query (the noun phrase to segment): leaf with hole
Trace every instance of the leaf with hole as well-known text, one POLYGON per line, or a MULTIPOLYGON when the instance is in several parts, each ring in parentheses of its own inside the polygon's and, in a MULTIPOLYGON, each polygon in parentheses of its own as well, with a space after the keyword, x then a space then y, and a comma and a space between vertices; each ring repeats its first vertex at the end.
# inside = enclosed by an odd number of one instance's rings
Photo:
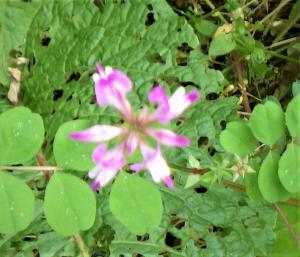
POLYGON ((253 134, 259 141, 270 146, 274 144, 284 135, 285 131, 285 126, 284 113, 279 105, 270 100, 265 103, 256 105, 253 111, 249 120, 249 125, 251 129, 253 134))
POLYGON ((0 233, 8 234, 15 233, 26 228, 30 223, 34 217, 35 203, 34 195, 30 188, 22 181, 18 179, 14 176, 4 171, 0 171, 0 204, 1 208, 0 215, 0 233))
POLYGON ((218 56, 227 54, 234 50, 236 46, 236 43, 233 37, 232 33, 227 33, 229 34, 225 34, 217 36, 213 39, 210 45, 209 50, 209 56, 218 56))
POLYGON ((285 116, 286 118, 286 123, 289 131, 292 137, 299 137, 300 135, 300 111, 299 113, 300 107, 300 95, 295 96, 292 101, 288 104, 285 116))
POLYGON ((112 187, 109 199, 109 205, 112 212, 116 219, 120 221, 125 227, 133 233, 140 235, 144 234, 150 230, 158 227, 162 218, 163 208, 161 196, 159 191, 155 185, 150 181, 135 175, 131 175, 124 172, 121 172, 118 176, 112 187))
POLYGON ((5 112, 0 115, 0 164, 12 165, 17 164, 21 164, 29 160, 35 156, 40 149, 42 145, 44 138, 44 128, 43 121, 40 115, 32 113, 31 110, 25 107, 15 107, 5 112))
POLYGON ((72 235, 90 228, 94 223, 96 212, 96 200, 93 191, 89 188, 88 184, 79 178, 73 175, 57 172, 52 177, 46 188, 44 203, 44 210, 46 218, 50 226, 58 233, 65 236, 72 235))
POLYGON ((232 153, 237 154, 241 156, 244 156, 251 153, 255 150, 256 146, 256 140, 253 135, 250 129, 246 123, 242 121, 236 121, 228 123, 225 130, 221 132, 220 137, 220 142, 224 149, 229 152, 232 153))
POLYGON ((90 169, 94 167, 95 165, 92 160, 91 157, 93 151, 96 146, 96 144, 89 143, 76 141, 69 138, 70 133, 86 129, 91 126, 91 122, 87 120, 77 120, 73 121, 70 121, 61 125, 56 134, 53 147, 54 155, 56 161, 59 166, 67 169, 71 169, 81 171, 85 171, 90 169))
POLYGON ((278 172, 281 183, 282 183, 286 190, 292 193, 300 192, 300 146, 292 143, 288 145, 279 162, 279 168, 278 172))
POLYGON ((270 152, 264 160, 260 168, 258 176, 258 186, 261 193, 264 198, 265 199, 269 202, 274 203, 280 201, 284 201, 288 199, 290 194, 289 194, 280 182, 278 175, 278 164, 280 157, 277 153, 270 152))

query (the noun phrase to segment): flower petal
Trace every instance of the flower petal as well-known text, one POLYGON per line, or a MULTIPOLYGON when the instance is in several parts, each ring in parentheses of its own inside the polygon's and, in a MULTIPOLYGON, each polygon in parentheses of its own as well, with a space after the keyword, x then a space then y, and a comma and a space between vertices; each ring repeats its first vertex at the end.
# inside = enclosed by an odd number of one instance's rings
POLYGON ((161 144, 172 146, 184 147, 190 145, 190 142, 188 138, 180 136, 170 130, 166 129, 150 129, 146 130, 147 133, 161 144))
POLYGON ((187 108, 194 102, 197 101, 200 95, 198 91, 192 91, 186 94, 184 87, 179 87, 169 99, 170 111, 168 115, 170 120, 175 118, 177 117, 187 108))
POLYGON ((104 187, 106 185, 116 176, 119 171, 120 170, 113 170, 107 169, 105 170, 98 166, 97 166, 89 172, 89 177, 93 179, 94 178, 95 178, 92 184, 91 183, 91 188, 95 191, 99 189, 100 187, 104 187))
POLYGON ((171 185, 169 178, 171 173, 169 168, 165 160, 161 154, 159 146, 155 149, 151 148, 145 144, 141 142, 141 151, 144 158, 144 164, 150 172, 151 175, 154 181, 158 183, 159 182, 164 181, 167 185, 171 185))
POLYGON ((123 129, 118 127, 107 125, 96 125, 88 129, 82 131, 76 132, 69 134, 69 137, 72 139, 81 141, 92 142, 98 143, 110 140, 119 135, 125 130, 123 129))
POLYGON ((137 133, 131 132, 125 143, 126 147, 126 150, 129 155, 131 155, 136 149, 137 148, 139 139, 137 135, 135 134, 137 133))
POLYGON ((158 106, 154 113, 150 114, 149 119, 150 121, 157 120, 164 124, 168 123, 171 120, 177 117, 187 108, 194 102, 198 100, 199 96, 198 91, 192 91, 186 94, 184 87, 179 87, 169 99, 166 95, 162 87, 158 86, 151 90, 149 97, 150 102, 158 104, 158 106))
POLYGON ((95 83, 95 91, 98 104, 102 106, 110 105, 114 107, 120 111, 123 115, 129 116, 131 112, 131 108, 130 104, 126 98, 126 94, 132 89, 132 83, 130 79, 122 72, 118 70, 115 70, 108 66, 103 69, 98 63, 96 66, 97 73, 93 74, 93 79, 95 83))

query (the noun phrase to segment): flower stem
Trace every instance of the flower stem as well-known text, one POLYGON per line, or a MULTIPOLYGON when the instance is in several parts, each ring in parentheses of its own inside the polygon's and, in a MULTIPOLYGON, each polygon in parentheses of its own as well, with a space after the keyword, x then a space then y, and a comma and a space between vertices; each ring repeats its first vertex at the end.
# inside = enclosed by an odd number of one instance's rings
POLYGON ((58 171, 63 170, 62 168, 55 166, 0 166, 0 170, 7 170, 24 171, 58 171))
POLYGON ((73 238, 77 245, 80 250, 82 257, 90 257, 88 249, 83 240, 81 236, 79 235, 81 234, 77 234, 73 236, 73 238))

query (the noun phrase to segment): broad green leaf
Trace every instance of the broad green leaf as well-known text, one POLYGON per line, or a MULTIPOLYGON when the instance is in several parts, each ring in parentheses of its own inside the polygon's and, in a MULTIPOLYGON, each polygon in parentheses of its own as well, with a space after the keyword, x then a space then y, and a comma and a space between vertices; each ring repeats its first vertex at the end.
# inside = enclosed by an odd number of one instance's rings
POLYGON ((299 19, 300 7, 300 0, 297 0, 293 5, 293 6, 289 15, 289 20, 292 21, 295 19, 297 19, 294 21, 298 21, 296 20, 299 19))
POLYGON ((285 116, 286 118, 286 123, 290 133, 292 137, 299 137, 300 135, 300 111, 299 113, 300 107, 300 95, 297 95, 297 96, 293 98, 291 102, 288 104, 285 116))
POLYGON ((267 201, 272 203, 280 201, 284 201, 288 199, 289 198, 289 194, 285 189, 280 182, 278 175, 278 164, 280 157, 277 153, 270 152, 266 157, 263 162, 259 171, 258 178, 258 186, 260 191, 263 196, 267 201))
POLYGON ((0 2, 0 27, 1 25, 0 34, 0 83, 7 85, 9 82, 7 70, 11 64, 10 60, 11 56, 10 56, 13 51, 23 52, 25 47, 25 40, 26 34, 33 18, 40 7, 42 2, 41 0, 23 1, 13 1, 5 0, 0 2))
POLYGON ((256 140, 253 135, 250 129, 246 123, 242 121, 235 121, 227 124, 226 128, 220 135, 220 142, 222 146, 223 146, 225 150, 231 153, 237 154, 241 156, 244 156, 251 153, 255 150, 256 146, 256 140))
POLYGON ((233 37, 232 33, 228 33, 230 34, 225 34, 217 36, 213 39, 210 45, 209 50, 209 56, 215 56, 224 55, 229 53, 236 48, 236 43, 233 37))
POLYGON ((140 235, 144 234, 150 230, 158 227, 161 221, 163 210, 162 199, 159 191, 153 183, 136 175, 130 175, 121 171, 112 187, 109 199, 110 208, 115 218, 121 222, 125 227, 133 233, 140 235))
POLYGON ((191 69, 191 65, 183 66, 177 65, 178 48, 185 44, 194 49, 199 48, 199 41, 194 31, 185 18, 177 15, 165 1, 150 0, 144 1, 125 1, 121 4, 116 1, 107 1, 101 10, 95 6, 94 1, 83 0, 81 1, 43 1, 43 7, 38 10, 27 33, 25 55, 29 57, 31 61, 36 60, 36 64, 25 70, 24 76, 31 77, 22 84, 24 92, 24 104, 37 112, 45 114, 45 126, 47 130, 47 149, 59 126, 63 123, 79 116, 80 118, 91 117, 95 123, 113 123, 121 121, 117 115, 108 108, 99 107, 94 100, 93 80, 90 75, 94 70, 96 62, 120 69, 126 73, 134 83, 135 90, 130 93, 129 97, 133 104, 138 106, 147 101, 147 95, 155 80, 168 88, 178 88, 178 82, 193 82, 200 88, 201 79, 205 76, 206 80, 212 76, 213 81, 206 81, 205 86, 214 85, 213 90, 222 91, 221 83, 224 79, 222 73, 208 68, 208 61, 201 65, 197 64, 197 69, 191 69), (146 25, 149 14, 153 14, 155 21, 150 25, 146 25), (37 96, 37 101, 31 100, 37 96))
POLYGON ((279 162, 279 168, 278 172, 281 183, 282 183, 286 190, 292 193, 300 192, 300 146, 292 143, 288 145, 279 162))
POLYGON ((1 208, 0 215, 0 233, 8 234, 15 233, 26 228, 30 223, 34 216, 35 204, 34 195, 30 188, 22 181, 16 178, 12 175, 4 171, 0 171, 0 204, 1 208))
POLYGON ((0 115, 0 164, 4 164, 8 165, 19 164, 23 163, 29 160, 35 156, 40 149, 44 139, 44 128, 43 121, 40 115, 32 113, 31 110, 25 107, 16 107, 5 112, 0 115))
POLYGON ((94 194, 87 184, 87 183, 75 176, 68 174, 56 172, 51 178, 51 179, 47 186, 45 193, 44 206, 44 210, 48 223, 55 231, 64 236, 73 235, 81 231, 89 229, 93 224, 95 220, 96 210, 96 202, 94 194))
POLYGON ((91 158, 92 153, 96 145, 91 143, 86 142, 82 142, 70 139, 69 136, 70 133, 80 131, 91 127, 91 122, 88 120, 75 120, 63 124, 58 130, 56 134, 53 147, 54 155, 56 161, 59 166, 67 169, 71 169, 81 171, 86 171, 90 169, 95 165, 91 158))
POLYGON ((272 101, 268 101, 265 103, 256 105, 252 113, 249 121, 249 125, 255 137, 261 142, 270 146, 274 144, 284 135, 285 131, 284 114, 280 106, 272 101))
MULTIPOLYGON (((276 234, 276 242, 272 245, 271 251, 272 257, 299 257, 300 247, 292 236, 286 224, 278 214, 276 225, 274 231, 276 234)), ((300 219, 299 221, 300 213, 300 207, 286 204, 279 204, 279 206, 289 222, 290 226, 292 226, 298 236, 300 233, 300 219)), ((294 199, 300 200, 300 194, 293 195, 294 199)))

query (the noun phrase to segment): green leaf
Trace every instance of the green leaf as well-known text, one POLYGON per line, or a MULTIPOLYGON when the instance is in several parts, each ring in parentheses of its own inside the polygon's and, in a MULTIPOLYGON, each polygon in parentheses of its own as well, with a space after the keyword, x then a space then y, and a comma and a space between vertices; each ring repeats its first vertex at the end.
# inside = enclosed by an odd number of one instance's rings
POLYGON ((67 169, 71 169, 81 171, 86 171, 94 167, 95 165, 92 160, 91 157, 93 151, 96 146, 96 144, 86 142, 82 142, 70 139, 69 136, 70 133, 86 129, 92 126, 90 120, 74 120, 63 124, 58 130, 56 134, 53 147, 54 155, 56 161, 59 166, 67 169))
MULTIPOLYGON (((292 85, 292 92, 294 97, 300 94, 300 80, 297 80, 293 82, 292 85)), ((299 49, 300 47, 300 42, 299 44, 299 49)))
MULTIPOLYGON (((47 142, 51 142, 59 126, 63 123, 78 117, 91 117, 94 123, 98 122, 111 124, 120 121, 119 117, 109 108, 101 108, 94 102, 94 95, 93 82, 89 74, 94 71, 96 62, 123 70, 134 81, 135 89, 129 96, 134 105, 138 106, 147 101, 147 95, 155 80, 167 87, 172 86, 178 86, 178 82, 192 82, 199 85, 204 73, 207 79, 214 70, 217 75, 215 79, 224 80, 221 72, 208 68, 208 62, 205 67, 201 67, 202 73, 192 70, 190 65, 184 66, 177 65, 178 47, 185 44, 194 49, 199 48, 199 41, 192 28, 184 17, 177 16, 165 1, 150 0, 146 1, 125 1, 121 4, 116 1, 107 1, 100 11, 95 5, 94 1, 84 0, 80 1, 43 1, 43 7, 38 10, 27 33, 25 55, 43 65, 32 65, 30 69, 24 71, 24 76, 31 77, 22 84, 24 92, 24 104, 36 112, 45 114, 45 126, 47 130, 47 142), (149 13, 153 15, 155 19, 154 23, 148 26, 145 25, 149 13), (48 45, 42 45, 41 41, 44 36, 50 40, 48 45), (61 93, 60 97, 54 99, 53 95, 56 90, 61 93), (151 12, 146 6, 151 6, 151 12), (37 97, 38 101, 31 101, 37 97), (114 19, 108 17, 118 17, 114 19)), ((222 86, 216 80, 217 90, 222 91, 222 86)))
POLYGON ((16 178, 12 175, 4 171, 0 171, 0 204, 1 208, 0 215, 0 233, 8 234, 15 233, 26 228, 32 220, 34 216, 35 204, 34 195, 30 188, 22 181, 16 178))
POLYGON ((236 43, 231 33, 228 34, 220 35, 214 38, 211 43, 209 49, 209 56, 215 56, 224 55, 229 53, 236 48, 236 43))
POLYGON ((286 123, 290 133, 292 137, 299 137, 300 135, 300 117, 299 113, 300 107, 300 95, 299 95, 295 97, 294 97, 292 101, 288 104, 285 116, 286 118, 286 123))
POLYGON ((150 230, 158 227, 161 221, 163 210, 162 199, 159 191, 153 183, 136 175, 130 175, 121 171, 112 187, 109 200, 110 209, 117 220, 118 220, 129 230, 133 233, 140 235, 144 234, 150 230))
POLYGON ((285 189, 280 182, 278 175, 278 164, 280 157, 277 153, 270 152, 264 160, 259 171, 258 178, 258 183, 259 189, 263 196, 267 201, 272 203, 280 201, 284 201, 288 199, 289 198, 289 194, 285 189))
POLYGON ((5 112, 0 115, 0 164, 4 164, 8 165, 19 164, 23 163, 29 160, 35 156, 40 149, 44 139, 44 128, 43 121, 40 115, 32 113, 31 110, 25 107, 16 107, 5 112))
MULTIPOLYGON (((299 257, 300 248, 299 244, 297 244, 295 240, 292 236, 286 224, 278 214, 276 225, 274 231, 276 234, 276 242, 272 245, 271 251, 272 257, 286 257, 284 256, 293 257, 299 257), (290 250, 293 249, 293 251, 290 250)), ((290 226, 294 228, 296 234, 299 235, 300 233, 300 219, 299 221, 300 213, 300 207, 296 206, 284 204, 279 204, 279 206, 289 222, 290 226)), ((294 199, 300 200, 300 194, 293 195, 294 199)))
POLYGON ((283 136, 285 132, 284 113, 279 105, 270 100, 265 103, 256 105, 253 111, 249 120, 249 125, 255 137, 260 141, 270 146, 274 144, 283 136))
POLYGON ((44 210, 48 223, 55 231, 64 236, 73 235, 80 231, 89 229, 94 223, 96 212, 96 202, 94 194, 87 184, 87 183, 75 176, 68 174, 56 172, 52 177, 45 191, 44 210))
POLYGON ((9 83, 8 75, 7 70, 10 63, 10 55, 12 51, 18 51, 23 52, 25 47, 25 37, 31 22, 37 11, 40 7, 42 2, 41 0, 26 1, 10 1, 6 0, 4 1, 0 1, 0 26, 1 24, 0 33, 0 57, 1 55, 0 64, 0 82, 6 85, 9 83))
POLYGON ((288 145, 279 162, 279 168, 278 172, 280 180, 283 185, 288 192, 293 193, 300 192, 300 146, 297 145, 292 143, 288 145))
POLYGON ((202 34, 206 36, 212 36, 216 30, 217 29, 217 25, 208 20, 203 19, 199 20, 199 17, 195 17, 193 20, 195 23, 195 28, 202 34))
POLYGON ((244 156, 251 153, 255 150, 256 146, 256 140, 252 134, 251 130, 250 129, 245 122, 241 121, 235 121, 227 124, 226 128, 220 135, 220 142, 222 146, 223 146, 225 150, 231 153, 237 154, 241 156, 244 156))

